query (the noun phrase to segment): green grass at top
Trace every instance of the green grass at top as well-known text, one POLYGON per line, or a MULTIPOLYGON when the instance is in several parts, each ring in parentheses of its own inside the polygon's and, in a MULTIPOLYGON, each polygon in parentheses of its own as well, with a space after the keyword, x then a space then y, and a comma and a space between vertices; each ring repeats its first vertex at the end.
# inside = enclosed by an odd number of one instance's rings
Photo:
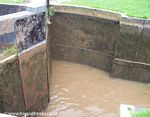
POLYGON ((72 0, 64 2, 65 4, 76 5, 86 6, 95 8, 99 8, 104 9, 111 10, 124 13, 129 16, 135 17, 146 18, 150 18, 150 0, 72 0))
POLYGON ((22 3, 24 1, 22 0, 0 0, 0 3, 15 3, 13 4, 18 3, 22 3))
POLYGON ((150 111, 146 111, 136 112, 132 112, 131 110, 131 117, 150 117, 150 111))

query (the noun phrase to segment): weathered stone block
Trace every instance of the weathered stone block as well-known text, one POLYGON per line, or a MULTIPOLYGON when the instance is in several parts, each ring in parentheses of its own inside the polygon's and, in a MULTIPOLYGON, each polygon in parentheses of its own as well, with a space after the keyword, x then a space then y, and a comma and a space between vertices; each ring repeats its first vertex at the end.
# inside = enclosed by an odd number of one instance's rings
POLYGON ((21 80, 20 71, 18 58, 17 58, 13 56, 11 57, 13 58, 10 58, 1 62, 0 63, 0 73, 1 89, 3 94, 2 95, 3 111, 8 112, 20 112, 25 111, 25 109, 23 93, 21 80))
POLYGON ((144 63, 146 63, 150 64, 150 22, 147 22, 149 23, 145 23, 143 26, 145 27, 143 27, 142 36, 141 40, 139 44, 139 49, 138 49, 136 61, 144 63))
POLYGON ((136 25, 121 23, 120 26, 120 36, 119 40, 117 40, 115 52, 115 58, 117 58, 127 60, 136 61, 137 52, 139 47, 138 47, 141 40, 142 25, 136 25))
POLYGON ((111 70, 113 59, 113 57, 111 56, 106 55, 102 53, 94 51, 87 49, 81 48, 77 48, 69 46, 59 45, 53 45, 51 51, 52 49, 52 58, 62 60, 74 62, 87 65, 97 68, 110 72, 111 70))
POLYGON ((52 24, 51 31, 52 39, 52 43, 55 44, 61 44, 75 47, 84 48, 88 49, 105 53, 109 55, 112 55, 114 51, 114 47, 116 39, 118 39, 119 31, 119 23, 118 21, 110 20, 94 17, 87 16, 83 16, 78 14, 70 14, 60 13, 56 13, 51 19, 52 24))
POLYGON ((130 80, 138 81, 143 82, 150 83, 150 66, 149 64, 145 64, 137 62, 128 61, 117 59, 115 59, 113 65, 111 76, 111 77, 116 78, 120 78, 130 80))

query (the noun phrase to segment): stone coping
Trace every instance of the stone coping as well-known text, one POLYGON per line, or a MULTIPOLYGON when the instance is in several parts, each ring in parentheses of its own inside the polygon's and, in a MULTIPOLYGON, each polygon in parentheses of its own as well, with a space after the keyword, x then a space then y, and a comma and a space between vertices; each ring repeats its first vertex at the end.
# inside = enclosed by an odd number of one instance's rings
POLYGON ((46 44, 46 40, 45 40, 41 42, 35 45, 34 45, 20 53, 19 52, 19 56, 25 53, 27 53, 31 50, 32 50, 37 47, 41 45, 46 44))
POLYGON ((20 52, 18 56, 16 55, 12 55, 5 57, 2 59, 0 59, 0 65, 6 63, 7 63, 14 60, 15 59, 19 56, 33 49, 38 46, 46 43, 46 40, 38 44, 33 46, 26 50, 21 53, 20 52))
POLYGON ((5 57, 5 58, 0 60, 0 65, 5 64, 16 59, 17 57, 17 55, 10 55, 12 56, 5 57))
POLYGON ((15 20, 23 18, 30 15, 33 15, 33 12, 27 11, 21 11, 23 12, 19 12, 6 15, 0 16, 0 21, 2 21, 6 20, 11 19, 15 20))
POLYGON ((130 25, 137 25, 150 24, 150 18, 148 19, 138 18, 134 17, 130 17, 123 13, 112 11, 110 10, 100 9, 88 7, 75 5, 71 5, 57 4, 54 4, 50 5, 54 10, 56 12, 68 13, 73 14, 77 14, 81 15, 92 16, 106 19, 119 21, 121 24, 122 22, 130 25))
POLYGON ((25 7, 25 10, 16 12, 17 13, 13 13, 0 16, 0 21, 3 20, 10 19, 23 16, 27 16, 29 13, 29 15, 32 14, 30 15, 37 13, 45 12, 46 10, 46 6, 42 5, 36 5, 28 3, 24 4, 10 4, 0 3, 0 5, 8 5, 12 6, 25 7))
MULTIPOLYGON (((60 12, 67 13, 83 15, 98 17, 111 20, 115 20, 129 24, 150 24, 150 18, 148 19, 138 18, 134 17, 130 17, 128 16, 124 13, 122 13, 110 10, 101 9, 88 7, 75 5, 56 4, 52 4, 49 6, 53 7, 56 12, 60 12)), ((7 5, 12 5, 12 6, 14 5, 26 7, 26 11, 33 12, 42 12, 46 11, 46 6, 42 5, 34 5, 30 3, 18 4, 1 3, 0 4, 7 5)), ((19 14, 13 13, 12 14, 17 15, 19 14)), ((11 15, 11 14, 9 15, 10 17, 11 15)), ((2 16, 0 16, 0 17, 4 17, 2 16)), ((23 10, 22 13, 24 12, 23 10)))
POLYGON ((53 7, 55 12, 60 12, 65 13, 76 14, 90 16, 98 17, 114 20, 118 20, 121 16, 121 14, 117 12, 114 12, 109 10, 105 10, 93 8, 80 6, 66 5, 51 5, 51 7, 53 7))

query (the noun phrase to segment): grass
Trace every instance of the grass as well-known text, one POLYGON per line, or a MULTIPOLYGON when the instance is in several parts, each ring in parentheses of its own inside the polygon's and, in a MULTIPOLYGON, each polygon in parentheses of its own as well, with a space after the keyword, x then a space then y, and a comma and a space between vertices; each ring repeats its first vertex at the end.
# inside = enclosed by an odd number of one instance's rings
POLYGON ((1 50, 0 53, 0 60, 4 59, 9 56, 14 55, 16 55, 17 57, 18 53, 18 49, 17 45, 14 45, 4 50, 1 50))
POLYGON ((0 3, 22 3, 24 1, 22 0, 0 0, 0 3))
POLYGON ((142 111, 140 112, 131 112, 131 117, 150 117, 150 111, 142 111))
POLYGON ((143 18, 150 18, 150 0, 72 0, 64 2, 65 4, 76 5, 86 6, 95 8, 99 8, 104 9, 111 10, 124 13, 129 16, 143 18))
POLYGON ((17 45, 13 45, 15 46, 11 46, 11 47, 6 49, 6 50, 3 51, 3 55, 11 55, 18 54, 18 49, 17 45))
POLYGON ((150 109, 142 109, 138 111, 137 110, 133 110, 130 108, 128 108, 128 110, 130 113, 131 117, 150 117, 150 109))

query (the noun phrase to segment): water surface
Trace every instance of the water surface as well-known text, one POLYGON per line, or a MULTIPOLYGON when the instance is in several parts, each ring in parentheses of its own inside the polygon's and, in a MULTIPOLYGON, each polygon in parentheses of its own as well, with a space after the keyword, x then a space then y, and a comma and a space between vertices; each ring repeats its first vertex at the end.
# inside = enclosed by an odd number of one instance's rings
POLYGON ((129 104, 141 106, 146 107, 150 107, 150 84, 146 84, 118 79, 112 79, 108 73, 88 66, 61 61, 53 61, 52 64, 53 70, 51 82, 51 101, 46 111, 51 113, 50 117, 114 117, 118 116, 119 112, 119 108, 120 104, 129 104))

